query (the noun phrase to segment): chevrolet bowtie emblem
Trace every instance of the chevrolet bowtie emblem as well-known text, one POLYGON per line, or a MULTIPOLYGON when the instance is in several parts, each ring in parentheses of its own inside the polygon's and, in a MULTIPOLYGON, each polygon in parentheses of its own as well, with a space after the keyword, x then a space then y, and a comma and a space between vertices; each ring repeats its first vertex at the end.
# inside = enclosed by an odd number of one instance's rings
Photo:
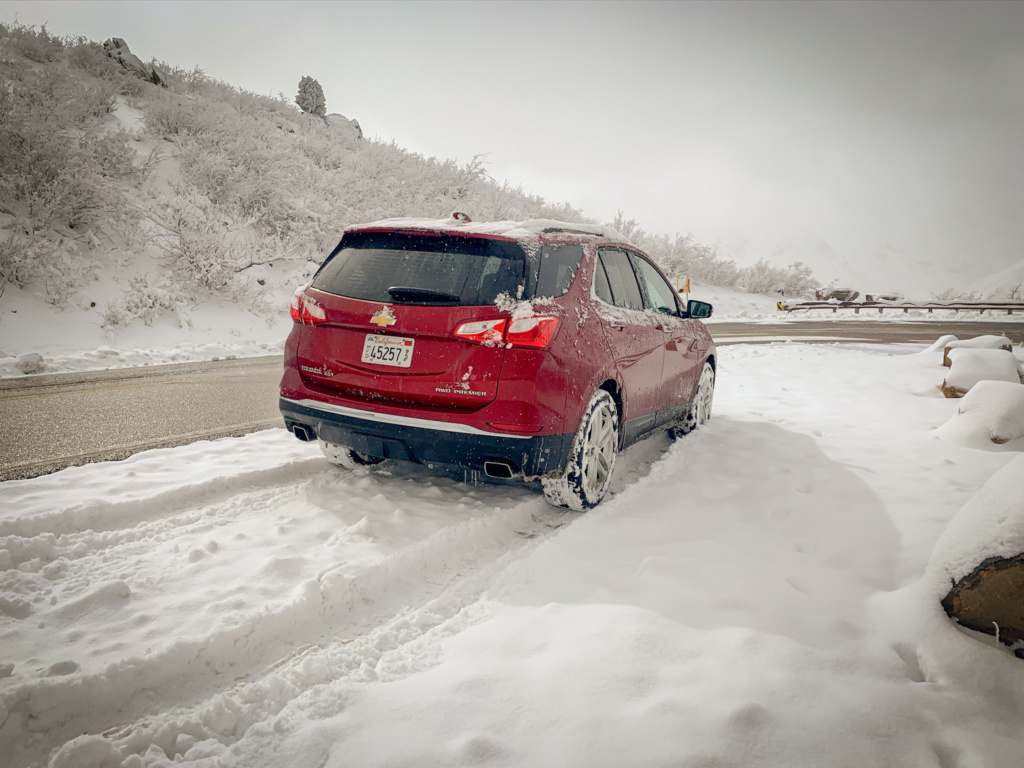
POLYGON ((380 327, 385 327, 393 325, 396 323, 396 318, 390 308, 391 307, 384 306, 375 314, 371 317, 370 322, 379 326, 380 327))

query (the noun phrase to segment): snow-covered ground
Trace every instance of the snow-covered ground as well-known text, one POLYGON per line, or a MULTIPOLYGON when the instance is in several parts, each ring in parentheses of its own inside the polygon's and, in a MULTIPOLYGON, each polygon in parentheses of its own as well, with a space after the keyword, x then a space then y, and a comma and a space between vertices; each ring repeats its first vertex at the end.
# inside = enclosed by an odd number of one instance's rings
MULTIPOLYGON (((202 766, 786 766, 983 766, 1019 764, 1024 744, 1024 664, 988 638, 955 628, 938 603, 949 587, 948 574, 929 560, 948 523, 994 473, 1020 455, 1001 446, 983 450, 935 435, 963 402, 941 397, 941 351, 914 347, 782 344, 722 347, 715 417, 705 429, 672 445, 664 435, 635 446, 619 461, 611 499, 584 515, 553 510, 534 487, 474 483, 407 465, 344 472, 281 430, 157 451, 0 486, 0 765, 92 768, 187 764, 202 766)), ((945 537, 945 562, 956 555, 956 541, 945 537)), ((969 538, 976 549, 986 533, 975 528, 969 538)))

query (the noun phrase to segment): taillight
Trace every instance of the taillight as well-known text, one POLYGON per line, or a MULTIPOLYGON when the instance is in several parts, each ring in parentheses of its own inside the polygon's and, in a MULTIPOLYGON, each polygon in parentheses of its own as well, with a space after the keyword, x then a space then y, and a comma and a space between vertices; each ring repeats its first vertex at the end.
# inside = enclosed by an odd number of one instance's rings
POLYGON ((463 323, 456 328, 455 335, 466 340, 490 346, 495 346, 503 343, 503 336, 508 320, 503 318, 475 321, 463 323))
POLYGON ((518 347, 541 348, 547 346, 553 336, 558 324, 558 318, 551 316, 536 316, 510 320, 501 318, 475 321, 463 323, 456 328, 455 335, 465 340, 490 346, 501 344, 518 347))
POLYGON ((558 324, 558 318, 551 316, 535 316, 512 320, 506 331, 506 340, 509 345, 518 347, 541 348, 547 346, 554 334, 558 324))
POLYGON ((324 308, 318 302, 304 294, 304 288, 300 288, 292 297, 290 308, 290 314, 293 321, 306 325, 316 325, 326 321, 326 314, 324 308))

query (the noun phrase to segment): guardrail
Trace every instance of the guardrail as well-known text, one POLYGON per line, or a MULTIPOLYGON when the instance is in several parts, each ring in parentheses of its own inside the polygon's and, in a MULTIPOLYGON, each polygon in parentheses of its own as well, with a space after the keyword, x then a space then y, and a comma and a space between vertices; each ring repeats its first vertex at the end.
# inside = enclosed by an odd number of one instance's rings
POLYGON ((982 315, 987 311, 1005 311, 1007 315, 1012 315, 1015 311, 1024 313, 1024 302, 939 301, 925 302, 906 301, 902 302, 870 301, 859 302, 851 301, 814 301, 791 303, 779 301, 777 305, 777 311, 791 312, 795 311, 830 310, 834 313, 840 310, 853 310, 856 315, 862 310, 877 310, 880 314, 887 310, 902 310, 905 314, 911 310, 926 310, 930 313, 937 309, 957 312, 964 311, 975 311, 982 315))

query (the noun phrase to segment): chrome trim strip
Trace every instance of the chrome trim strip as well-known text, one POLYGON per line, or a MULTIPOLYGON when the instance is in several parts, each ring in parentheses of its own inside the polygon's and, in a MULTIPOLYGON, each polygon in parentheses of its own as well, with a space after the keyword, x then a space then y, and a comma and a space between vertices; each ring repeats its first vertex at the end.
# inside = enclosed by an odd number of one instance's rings
POLYGON ((499 437, 513 439, 530 439, 531 435, 521 435, 487 431, 456 422, 448 422, 372 412, 341 406, 310 399, 294 400, 282 397, 282 400, 302 407, 319 410, 359 419, 397 425, 442 431, 491 437, 499 437))

